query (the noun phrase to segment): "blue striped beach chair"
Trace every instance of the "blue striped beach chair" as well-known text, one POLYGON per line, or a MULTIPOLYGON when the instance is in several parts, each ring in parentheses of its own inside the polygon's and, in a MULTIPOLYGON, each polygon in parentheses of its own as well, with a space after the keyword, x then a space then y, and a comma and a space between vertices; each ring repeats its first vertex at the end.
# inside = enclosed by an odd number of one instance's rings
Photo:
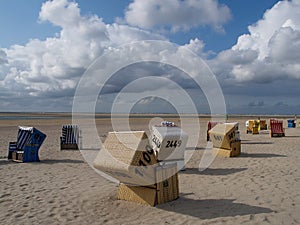
POLYGON ((17 141, 15 142, 10 142, 9 144, 8 155, 8 159, 11 160, 18 162, 36 162, 40 161, 38 152, 40 148, 46 137, 46 135, 40 131, 33 127, 23 127, 19 126, 18 130, 17 141))
POLYGON ((62 136, 60 137, 61 149, 62 150, 78 150, 79 140, 80 134, 80 130, 78 125, 63 125, 62 128, 62 136))

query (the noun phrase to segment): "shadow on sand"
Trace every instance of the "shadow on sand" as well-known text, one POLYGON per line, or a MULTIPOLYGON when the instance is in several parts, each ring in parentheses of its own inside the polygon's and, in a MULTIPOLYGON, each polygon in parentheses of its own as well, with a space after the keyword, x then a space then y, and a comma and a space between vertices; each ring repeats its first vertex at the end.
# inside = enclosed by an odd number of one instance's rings
POLYGON ((1 158, 0 161, 0 165, 5 165, 10 164, 13 162, 11 161, 6 158, 1 158))
POLYGON ((201 147, 186 147, 185 150, 204 150, 207 148, 201 147))
POLYGON ((234 199, 213 199, 195 200, 180 196, 180 198, 175 201, 157 206, 157 208, 168 211, 178 213, 195 217, 202 219, 212 219, 222 217, 231 217, 247 215, 265 213, 269 213, 273 212, 271 209, 263 207, 255 206, 248 205, 243 203, 236 203, 234 199))
POLYGON ((207 175, 211 175, 215 176, 226 175, 240 172, 248 169, 246 168, 226 168, 222 169, 216 168, 208 168, 203 171, 199 171, 199 169, 197 168, 187 168, 183 171, 180 171, 180 173, 187 174, 192 174, 207 175))
POLYGON ((243 151, 239 157, 243 157, 247 158, 245 157, 254 158, 267 158, 282 157, 288 157, 285 155, 276 154, 268 153, 243 153, 243 151))
MULTIPOLYGON (((27 162, 25 163, 38 164, 49 164, 66 163, 70 163, 74 164, 79 163, 84 163, 84 161, 83 160, 79 160, 63 159, 42 159, 41 161, 37 162, 27 162)), ((11 160, 7 160, 7 158, 5 159, 0 159, 0 165, 6 165, 14 163, 15 164, 23 164, 19 162, 15 162, 11 160)))
POLYGON ((65 163, 69 163, 73 164, 84 163, 84 161, 83 160, 79 160, 65 159, 44 159, 42 160, 38 163, 46 164, 50 164, 65 163))
POLYGON ((265 142, 261 141, 263 142, 255 141, 244 141, 242 140, 241 144, 250 144, 248 145, 254 144, 252 145, 261 144, 274 144, 274 142, 265 142))

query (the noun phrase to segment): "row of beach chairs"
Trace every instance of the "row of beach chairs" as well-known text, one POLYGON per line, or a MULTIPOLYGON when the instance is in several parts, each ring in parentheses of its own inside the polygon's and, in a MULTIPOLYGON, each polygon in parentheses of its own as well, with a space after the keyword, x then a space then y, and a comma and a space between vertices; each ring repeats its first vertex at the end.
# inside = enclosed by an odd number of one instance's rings
MULTIPOLYGON (((41 146, 46 138, 46 134, 43 133, 37 129, 33 127, 29 127, 19 126, 17 136, 17 140, 13 142, 9 142, 8 155, 8 159, 18 162, 36 162, 40 161, 39 158, 39 150, 41 146)), ((62 135, 60 138, 60 142, 61 150, 72 149, 76 150, 78 149, 80 134, 80 128, 76 125, 64 125, 62 128, 62 135)))
MULTIPOLYGON (((20 162, 35 162, 39 160, 38 152, 40 148, 46 137, 46 135, 37 129, 33 127, 24 127, 20 126, 18 132, 17 141, 9 143, 8 155, 8 159, 20 162)), ((63 125, 62 130, 62 135, 60 138, 60 144, 61 150, 74 149, 74 150, 79 149, 80 130, 78 125, 63 125)), ((280 136, 285 136, 285 131, 283 127, 283 120, 270 119, 270 131, 271 137, 280 136)), ((220 122, 216 122, 210 121, 207 128, 207 141, 211 140, 208 132, 220 122)), ((174 126, 174 124, 165 124, 169 126, 174 126)))
MULTIPOLYGON (((246 121, 246 130, 247 134, 250 133, 255 134, 259 134, 259 131, 262 130, 268 130, 267 125, 265 120, 250 120, 246 121)), ((270 133, 271 137, 279 136, 280 137, 284 137, 285 135, 285 130, 283 127, 283 121, 281 120, 274 119, 270 119, 270 125, 269 130, 270 128, 270 133)), ((207 127, 207 141, 209 141, 210 140, 209 131, 218 124, 221 122, 209 121, 207 127)), ((289 124, 289 127, 295 127, 295 123, 294 122, 293 126, 289 124)))

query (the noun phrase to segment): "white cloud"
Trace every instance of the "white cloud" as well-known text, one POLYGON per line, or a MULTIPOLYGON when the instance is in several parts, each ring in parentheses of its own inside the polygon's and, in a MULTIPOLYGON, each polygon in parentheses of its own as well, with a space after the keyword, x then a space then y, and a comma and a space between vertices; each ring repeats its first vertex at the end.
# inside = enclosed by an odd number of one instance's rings
POLYGON ((7 68, 6 64, 8 63, 7 59, 7 55, 6 52, 0 49, 0 81, 5 78, 7 72, 7 68))
POLYGON ((187 49, 193 52, 204 59, 208 57, 209 54, 210 56, 210 52, 206 52, 204 51, 205 43, 201 40, 200 40, 197 38, 193 39, 191 39, 189 43, 183 46, 182 47, 187 49))
MULTIPOLYGON (((25 46, 15 45, 5 49, 0 49, 0 105, 5 109, 25 110, 27 104, 38 110, 70 110, 76 85, 87 67, 98 57, 107 50, 132 41, 155 39, 166 40, 166 38, 158 34, 143 30, 143 28, 159 28, 177 30, 185 30, 204 25, 210 25, 218 29, 229 19, 230 13, 227 7, 220 5, 215 1, 199 1, 193 0, 179 1, 175 0, 170 2, 170 8, 166 8, 169 0, 163 1, 134 1, 127 10, 126 19, 128 19, 128 13, 137 16, 142 12, 146 14, 135 20, 141 24, 128 23, 142 28, 132 27, 127 25, 113 24, 105 24, 101 18, 95 15, 82 16, 79 7, 74 1, 60 0, 46 1, 42 6, 39 16, 40 22, 49 22, 61 28, 59 33, 44 40, 32 39, 25 46), (202 11, 206 11, 210 6, 209 14, 203 19, 202 11), (143 10, 135 11, 139 5, 143 10), (195 3, 192 10, 188 7, 195 3), (176 9, 178 13, 174 13, 171 9, 176 9), (162 24, 162 27, 158 27, 158 23, 162 24), (161 10, 166 10, 162 15, 161 10), (154 7, 157 3, 158 8, 154 7)), ((295 80, 300 78, 300 15, 299 17, 300 3, 296 1, 284 1, 277 4, 265 13, 264 17, 255 24, 249 27, 249 34, 242 35, 238 40, 235 46, 218 54, 216 58, 208 61, 221 83, 229 103, 238 110, 246 109, 250 102, 262 101, 272 110, 276 109, 274 105, 274 97, 278 101, 291 105, 298 100, 290 96, 300 96, 295 80), (266 82, 270 86, 263 86, 266 82), (244 104, 243 100, 249 98, 244 104), (257 100, 257 96, 262 97, 257 100)), ((170 68, 163 74, 163 68, 157 67, 153 68, 145 64, 142 71, 134 70, 140 74, 159 73, 178 82, 185 88, 195 90, 195 84, 170 68)), ((205 59, 210 53, 204 51, 204 43, 196 38, 178 49, 189 49, 205 59)), ((108 92, 117 92, 127 80, 117 79, 108 92)), ((157 54, 156 50, 151 48, 149 52, 142 52, 138 49, 134 49, 132 55, 157 54)), ((158 57, 177 57, 162 53, 158 57)), ((193 94, 197 100, 200 94, 198 92, 193 94)), ((130 75, 133 80, 136 74, 133 71, 130 75)), ((119 53, 126 57, 131 57, 126 53, 119 53)), ((143 90, 143 86, 134 91, 143 90)), ((189 66, 193 66, 192 59, 189 66)))
POLYGON ((273 61, 278 62, 290 64, 299 64, 300 62, 300 29, 296 30, 291 27, 282 27, 284 28, 280 28, 277 32, 276 31, 270 40, 269 43, 270 52, 269 55, 273 61))
POLYGON ((128 7, 125 13, 125 19, 128 24, 147 29, 151 29, 155 28, 162 29, 170 29, 174 32, 181 30, 185 31, 196 27, 208 25, 213 27, 217 30, 222 30, 222 25, 228 21, 231 17, 230 9, 224 5, 220 5, 217 0, 187 0, 183 1, 179 0, 139 0, 134 0, 128 7))
POLYGON ((292 1, 282 1, 277 3, 270 9, 266 11, 262 19, 253 25, 249 26, 249 34, 240 35, 236 44, 230 49, 219 53, 217 57, 210 62, 215 73, 222 75, 226 78, 241 82, 257 82, 269 83, 276 80, 291 79, 300 79, 300 2, 297 0, 292 1))
POLYGON ((66 0, 54 0, 52 1, 48 1, 44 3, 43 3, 39 16, 42 21, 46 21, 47 20, 51 22, 51 23, 60 27, 70 27, 72 28, 77 22, 79 25, 82 20, 82 18, 80 15, 80 10, 77 3, 75 2, 69 2, 66 0))
MULTIPOLYGON (((164 37, 150 32, 124 25, 112 24, 105 24, 102 19, 95 15, 85 16, 81 15, 78 4, 72 1, 62 0, 46 1, 42 6, 39 15, 40 22, 49 22, 61 28, 60 33, 43 41, 36 39, 30 40, 25 46, 15 45, 5 49, 0 49, 0 89, 8 95, 27 99, 31 96, 54 96, 59 97, 72 96, 78 81, 83 73, 91 63, 107 49, 116 46, 133 41, 149 39, 165 39, 164 37)), ((45 102, 45 106, 50 104, 45 102)))
POLYGON ((290 27, 294 30, 300 30, 300 16, 299 12, 300 2, 297 0, 291 1, 281 1, 276 4, 270 9, 266 11, 262 19, 255 24, 248 27, 250 34, 242 35, 239 39, 237 43, 232 49, 248 49, 259 50, 259 59, 263 59, 269 55, 269 42, 275 33, 279 31, 282 28, 286 27, 290 27))

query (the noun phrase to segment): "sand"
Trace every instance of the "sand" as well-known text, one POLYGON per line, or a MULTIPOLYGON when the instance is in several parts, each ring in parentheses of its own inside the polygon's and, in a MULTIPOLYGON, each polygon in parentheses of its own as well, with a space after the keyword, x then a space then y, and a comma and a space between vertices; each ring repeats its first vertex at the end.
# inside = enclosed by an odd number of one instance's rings
MULTIPOLYGON (((207 118, 201 118, 201 134, 197 149, 186 166, 186 170, 179 172, 180 199, 154 207, 140 205, 135 203, 117 200, 117 184, 107 180, 95 172, 84 160, 79 151, 59 151, 59 137, 61 133, 61 125, 69 123, 70 119, 66 118, 46 119, 28 120, 0 120, 0 172, 1 176, 0 197, 0 224, 194 224, 300 224, 300 173, 299 169, 300 161, 300 128, 294 128, 286 129, 286 137, 280 138, 271 138, 268 133, 258 135, 246 134, 245 127, 245 118, 230 118, 230 121, 239 121, 242 143, 242 155, 236 158, 229 158, 217 157, 207 169, 201 172, 197 170, 206 145, 206 136, 207 118), (48 135, 40 150, 40 163, 20 163, 8 162, 5 158, 7 154, 8 142, 16 139, 17 125, 32 125, 48 135)), ((108 119, 97 119, 97 127, 103 141, 112 128, 108 119)), ((149 118, 136 118, 131 120, 131 130, 147 130, 149 118)))

